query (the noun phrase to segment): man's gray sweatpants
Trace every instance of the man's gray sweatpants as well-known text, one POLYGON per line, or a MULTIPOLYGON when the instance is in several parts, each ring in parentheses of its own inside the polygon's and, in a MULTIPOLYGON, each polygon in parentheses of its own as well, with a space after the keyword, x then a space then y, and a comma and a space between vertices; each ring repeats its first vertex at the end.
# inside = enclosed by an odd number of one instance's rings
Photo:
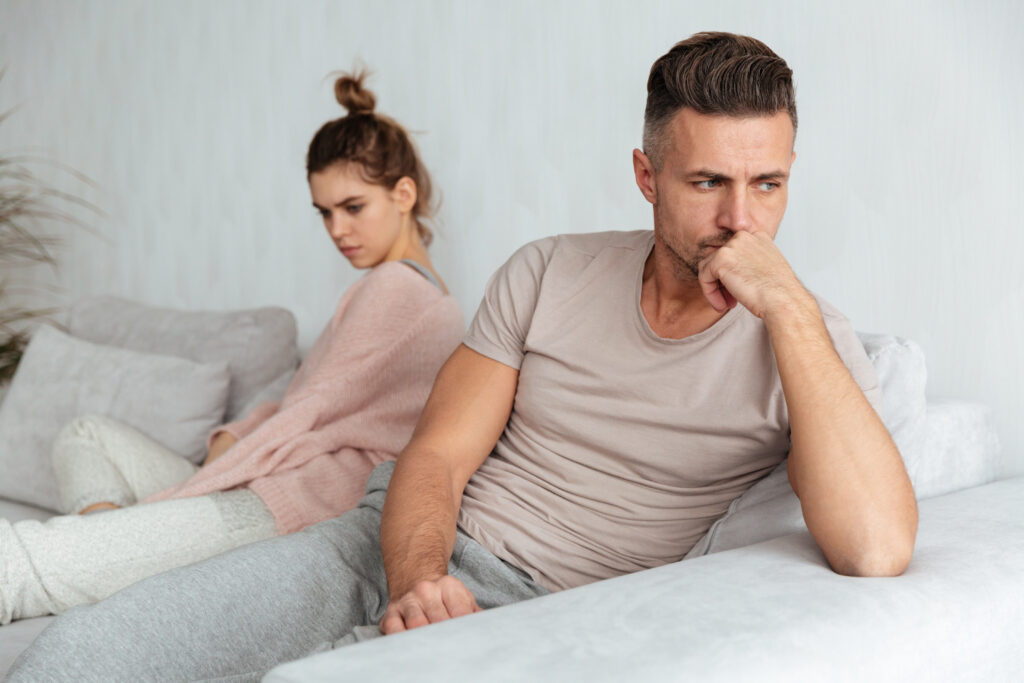
MULTIPOLYGON (((393 463, 380 464, 368 481, 366 495, 355 510, 297 533, 256 543, 193 565, 161 574, 126 588, 94 606, 74 608, 50 624, 10 670, 8 681, 133 681, 256 680, 277 664, 374 636, 388 600, 379 542, 380 515, 393 463)), ((464 583, 484 609, 542 595, 548 591, 459 531, 448 571, 464 583)))

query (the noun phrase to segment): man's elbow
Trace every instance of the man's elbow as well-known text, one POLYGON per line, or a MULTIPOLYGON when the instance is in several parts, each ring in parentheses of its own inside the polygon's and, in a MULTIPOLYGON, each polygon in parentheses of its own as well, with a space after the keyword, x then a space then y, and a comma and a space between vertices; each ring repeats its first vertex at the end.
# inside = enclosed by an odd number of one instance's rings
POLYGON ((827 558, 831 567, 836 573, 852 577, 893 577, 901 575, 909 565, 913 553, 916 534, 916 523, 912 529, 864 544, 853 552, 846 553, 839 557, 827 558))
POLYGON ((892 554, 886 553, 870 554, 866 553, 854 558, 845 558, 840 561, 829 562, 834 571, 839 574, 851 577, 893 577, 901 575, 909 565, 911 553, 902 554, 892 554))

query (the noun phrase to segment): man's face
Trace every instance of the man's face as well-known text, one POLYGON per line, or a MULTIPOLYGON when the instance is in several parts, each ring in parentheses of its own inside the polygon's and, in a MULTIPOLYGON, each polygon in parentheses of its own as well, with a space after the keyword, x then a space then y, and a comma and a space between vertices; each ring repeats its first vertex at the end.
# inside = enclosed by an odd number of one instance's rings
POLYGON ((654 224, 656 235, 676 263, 677 274, 682 277, 697 276, 699 263, 739 230, 766 232, 774 238, 785 211, 789 173, 793 160, 794 129, 787 113, 743 118, 721 115, 704 115, 685 107, 669 122, 660 171, 655 172, 646 156, 639 152, 633 155, 637 181, 645 195, 654 206, 654 224))

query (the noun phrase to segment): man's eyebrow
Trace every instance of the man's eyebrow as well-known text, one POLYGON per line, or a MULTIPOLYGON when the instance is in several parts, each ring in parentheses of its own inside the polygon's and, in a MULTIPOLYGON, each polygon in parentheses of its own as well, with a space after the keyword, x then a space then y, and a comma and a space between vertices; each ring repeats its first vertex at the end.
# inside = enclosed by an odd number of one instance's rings
MULTIPOLYGON (((730 181, 734 179, 720 172, 705 168, 702 168, 687 174, 687 177, 694 178, 700 178, 719 181, 730 181)), ((753 182, 761 182, 771 180, 787 180, 790 175, 781 169, 777 169, 759 174, 752 179, 753 182)))
POLYGON ((696 177, 717 180, 731 180, 731 178, 722 173, 708 169, 702 168, 686 174, 689 177, 696 177))
POLYGON ((788 180, 789 174, 780 169, 757 175, 753 180, 756 182, 758 181, 775 180, 788 180))

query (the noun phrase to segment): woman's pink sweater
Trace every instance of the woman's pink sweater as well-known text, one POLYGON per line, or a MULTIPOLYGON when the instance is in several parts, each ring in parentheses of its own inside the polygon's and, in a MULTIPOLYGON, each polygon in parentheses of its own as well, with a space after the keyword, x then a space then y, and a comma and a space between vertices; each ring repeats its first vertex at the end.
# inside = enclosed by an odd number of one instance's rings
POLYGON ((228 451, 180 485, 151 496, 146 502, 196 496, 247 486, 257 493, 273 514, 279 534, 290 533, 353 509, 361 497, 369 474, 378 463, 395 458, 409 440, 439 368, 458 345, 463 333, 463 319, 457 302, 408 266, 398 262, 386 262, 373 269, 349 288, 340 301, 336 313, 308 353, 280 404, 263 403, 241 420, 223 426, 213 433, 228 431, 239 439, 228 451))

